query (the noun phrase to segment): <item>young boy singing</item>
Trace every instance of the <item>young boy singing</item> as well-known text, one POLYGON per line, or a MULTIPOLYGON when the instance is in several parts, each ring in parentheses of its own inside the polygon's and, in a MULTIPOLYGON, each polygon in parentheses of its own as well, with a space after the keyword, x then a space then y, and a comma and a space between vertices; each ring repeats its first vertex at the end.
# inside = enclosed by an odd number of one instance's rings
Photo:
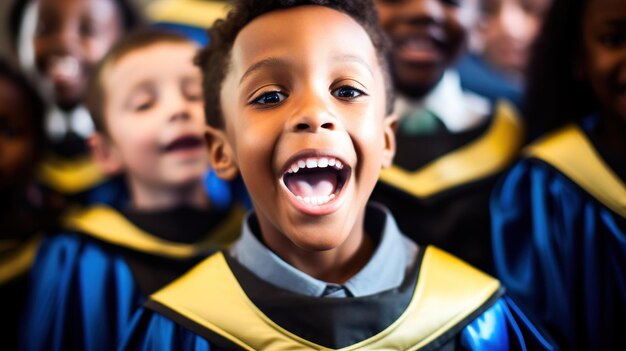
POLYGON ((401 350, 427 348, 535 347, 541 344, 530 325, 502 295, 499 282, 434 247, 419 247, 402 235, 385 207, 367 202, 381 170, 391 164, 395 148, 393 129, 395 118, 389 114, 392 100, 385 56, 385 41, 377 26, 375 9, 370 1, 234 1, 234 9, 225 21, 216 23, 211 32, 212 43, 199 57, 203 73, 208 121, 207 135, 212 163, 217 174, 227 180, 241 173, 255 208, 245 221, 241 239, 229 250, 211 256, 175 282, 152 295, 135 320, 133 329, 121 349, 250 350, 303 350, 316 349, 401 350))

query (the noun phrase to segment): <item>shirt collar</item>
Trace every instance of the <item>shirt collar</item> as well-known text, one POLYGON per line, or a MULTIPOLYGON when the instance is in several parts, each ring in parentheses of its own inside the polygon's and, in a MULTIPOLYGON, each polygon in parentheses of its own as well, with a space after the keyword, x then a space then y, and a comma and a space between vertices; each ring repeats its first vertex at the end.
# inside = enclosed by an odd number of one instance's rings
MULTIPOLYGON (((369 204, 367 216, 375 216, 382 219, 384 223, 380 237, 380 241, 368 263, 354 276, 341 286, 353 296, 357 297, 375 294, 380 292, 398 287, 402 282, 408 269, 414 264, 417 254, 417 245, 407 238, 400 232, 394 219, 383 206, 376 204, 369 204)), ((262 244, 253 233, 249 224, 254 215, 250 212, 243 225, 241 238, 233 245, 230 251, 232 257, 260 278, 272 284, 296 293, 308 296, 321 297, 328 286, 332 286, 337 284, 327 283, 312 277, 292 266, 262 244)))
POLYGON ((461 132, 470 129, 479 125, 488 117, 491 107, 488 99, 478 95, 462 90, 459 74, 453 70, 448 70, 444 74, 442 78, 427 96, 421 99, 414 99, 404 96, 400 96, 396 101, 395 109, 400 117, 412 111, 419 111, 427 109, 436 115, 450 132, 461 132))

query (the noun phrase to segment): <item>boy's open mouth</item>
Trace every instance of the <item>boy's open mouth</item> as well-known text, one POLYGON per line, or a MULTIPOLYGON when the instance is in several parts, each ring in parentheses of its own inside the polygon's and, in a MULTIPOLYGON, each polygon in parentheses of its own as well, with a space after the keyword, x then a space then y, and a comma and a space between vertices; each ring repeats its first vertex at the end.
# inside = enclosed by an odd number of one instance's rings
POLYGON ((306 204, 319 206, 330 202, 337 197, 347 180, 350 174, 350 168, 346 166, 337 158, 330 156, 322 156, 320 157, 308 157, 295 160, 287 169, 282 178, 285 185, 290 192, 295 195, 297 199, 306 204))
POLYGON ((195 136, 183 136, 185 137, 180 137, 171 142, 164 147, 164 151, 166 152, 181 151, 185 150, 194 149, 204 146, 204 141, 202 138, 195 136))

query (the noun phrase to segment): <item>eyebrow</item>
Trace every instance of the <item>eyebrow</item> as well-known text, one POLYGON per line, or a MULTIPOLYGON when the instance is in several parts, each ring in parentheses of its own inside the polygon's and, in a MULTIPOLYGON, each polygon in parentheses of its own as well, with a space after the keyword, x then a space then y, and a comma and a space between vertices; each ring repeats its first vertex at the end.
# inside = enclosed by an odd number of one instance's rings
MULTIPOLYGON (((249 76, 254 73, 254 72, 264 68, 282 68, 289 67, 290 63, 286 60, 279 58, 274 57, 270 57, 257 62, 252 65, 245 71, 240 80, 239 83, 240 84, 249 76)), ((367 62, 362 58, 358 56, 349 54, 340 54, 332 56, 332 60, 344 62, 354 62, 359 64, 365 67, 369 71, 372 76, 374 76, 373 70, 367 62)))
POLYGON ((240 80, 239 83, 240 84, 249 76, 255 72, 263 68, 275 68, 288 67, 290 64, 286 60, 274 57, 270 57, 257 62, 252 65, 245 71, 240 80))
POLYGON ((352 62, 357 63, 363 66, 369 71, 372 76, 374 76, 373 70, 370 66, 362 57, 354 55, 348 54, 339 54, 333 56, 332 59, 335 60, 343 62, 352 62))

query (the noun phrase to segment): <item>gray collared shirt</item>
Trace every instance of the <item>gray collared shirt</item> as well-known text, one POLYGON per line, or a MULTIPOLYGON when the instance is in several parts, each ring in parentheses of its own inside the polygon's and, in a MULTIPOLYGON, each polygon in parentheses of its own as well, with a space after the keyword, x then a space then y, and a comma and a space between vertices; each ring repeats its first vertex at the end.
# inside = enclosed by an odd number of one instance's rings
POLYGON ((249 223, 253 218, 253 214, 249 213, 244 223, 240 239, 236 242, 230 250, 230 255, 245 267, 260 278, 274 285, 293 292, 308 296, 321 297, 358 297, 370 295, 398 287, 404 279, 406 273, 415 262, 418 250, 417 245, 401 233, 395 221, 386 208, 379 204, 369 203, 366 216, 374 216, 383 219, 382 229, 381 233, 371 233, 376 228, 366 228, 366 232, 379 238, 377 247, 369 261, 359 272, 342 285, 322 281, 312 277, 292 266, 270 250, 258 240, 251 230, 249 223))

